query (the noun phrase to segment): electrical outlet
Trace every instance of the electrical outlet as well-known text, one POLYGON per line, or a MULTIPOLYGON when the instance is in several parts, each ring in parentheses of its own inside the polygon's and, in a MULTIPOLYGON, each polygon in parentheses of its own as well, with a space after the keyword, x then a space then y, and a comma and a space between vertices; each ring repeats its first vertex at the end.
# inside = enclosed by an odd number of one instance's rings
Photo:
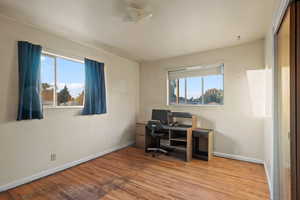
POLYGON ((50 158, 51 161, 55 161, 56 159, 56 154, 55 153, 51 153, 50 158))

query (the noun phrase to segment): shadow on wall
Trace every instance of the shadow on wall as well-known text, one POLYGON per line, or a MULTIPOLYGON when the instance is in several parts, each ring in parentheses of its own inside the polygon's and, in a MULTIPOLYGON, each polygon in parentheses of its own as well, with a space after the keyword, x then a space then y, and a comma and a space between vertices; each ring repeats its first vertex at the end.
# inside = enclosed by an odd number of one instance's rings
POLYGON ((225 152, 229 153, 234 154, 236 145, 233 139, 229 137, 225 134, 216 130, 214 132, 215 135, 214 140, 214 152, 225 152), (216 147, 222 147, 222 149, 216 149, 216 147))
POLYGON ((123 130, 121 135, 119 136, 118 141, 119 141, 117 145, 121 145, 130 141, 135 141, 135 126, 134 122, 126 126, 124 130, 123 130))
POLYGON ((215 122, 212 121, 202 116, 197 115, 198 121, 197 123, 198 127, 202 128, 213 129, 215 130, 216 128, 215 122))

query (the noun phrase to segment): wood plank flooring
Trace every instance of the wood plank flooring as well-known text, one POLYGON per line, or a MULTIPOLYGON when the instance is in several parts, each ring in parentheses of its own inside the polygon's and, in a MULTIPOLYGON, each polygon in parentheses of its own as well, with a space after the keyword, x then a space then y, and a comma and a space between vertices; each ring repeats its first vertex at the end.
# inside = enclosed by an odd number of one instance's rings
POLYGON ((0 194, 0 200, 103 200, 133 200, 137 199, 148 200, 250 200, 258 200, 269 199, 268 187, 263 166, 261 165, 227 159, 215 157, 209 162, 194 160, 188 163, 165 156, 161 156, 154 158, 146 154, 141 149, 131 147, 118 151, 80 165, 5 192, 0 194))

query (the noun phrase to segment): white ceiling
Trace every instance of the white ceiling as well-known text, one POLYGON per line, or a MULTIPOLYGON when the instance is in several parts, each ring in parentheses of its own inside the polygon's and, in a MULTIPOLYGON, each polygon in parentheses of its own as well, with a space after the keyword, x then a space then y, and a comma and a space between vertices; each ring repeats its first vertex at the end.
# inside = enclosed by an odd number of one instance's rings
POLYGON ((181 55, 243 43, 263 38, 271 23, 273 7, 273 0, 148 0, 153 12, 153 18, 149 20, 139 23, 131 23, 122 21, 125 12, 124 5, 124 0, 0 0, 0 13, 23 23, 33 24, 40 29, 71 39, 95 45, 125 57, 141 61, 153 60, 181 55), (241 40, 237 40, 237 35, 241 35, 241 40))

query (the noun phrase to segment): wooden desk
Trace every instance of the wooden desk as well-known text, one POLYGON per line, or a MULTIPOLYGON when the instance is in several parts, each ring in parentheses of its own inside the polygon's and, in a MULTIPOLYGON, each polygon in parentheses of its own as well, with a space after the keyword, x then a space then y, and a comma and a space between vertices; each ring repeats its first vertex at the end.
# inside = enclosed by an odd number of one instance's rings
POLYGON ((210 160, 213 156, 213 140, 214 142, 213 135, 214 133, 212 129, 207 129, 197 128, 192 131, 193 136, 193 156, 194 158, 198 158, 204 160, 210 160))
POLYGON ((168 143, 169 147, 174 148, 181 151, 185 151, 185 160, 188 162, 192 160, 192 128, 174 127, 168 127, 169 133, 168 143))
MULTIPOLYGON (((192 160, 192 128, 182 127, 176 127, 163 125, 163 129, 167 132, 165 137, 161 139, 161 145, 167 148, 174 149, 174 151, 179 151, 184 152, 184 159, 188 162, 192 160)), ((147 152, 147 148, 152 146, 152 138, 148 131, 147 131, 145 127, 145 143, 144 141, 145 147, 145 152, 147 152)))
POLYGON ((136 123, 136 131, 135 129, 136 141, 135 146, 138 148, 145 148, 145 129, 147 122, 140 122, 136 123))
MULTIPOLYGON (((197 120, 196 116, 191 116, 192 124, 190 127, 172 126, 163 125, 163 129, 168 132, 166 135, 166 137, 161 139, 161 145, 170 148, 180 151, 184 152, 184 156, 186 161, 191 161, 193 157, 205 160, 209 160, 212 158, 213 150, 213 130, 197 128, 197 120)), ((151 146, 152 136, 146 132, 146 126, 147 122, 138 122, 136 125, 136 147, 140 148, 144 148, 145 152, 147 152, 147 148, 151 146)))

